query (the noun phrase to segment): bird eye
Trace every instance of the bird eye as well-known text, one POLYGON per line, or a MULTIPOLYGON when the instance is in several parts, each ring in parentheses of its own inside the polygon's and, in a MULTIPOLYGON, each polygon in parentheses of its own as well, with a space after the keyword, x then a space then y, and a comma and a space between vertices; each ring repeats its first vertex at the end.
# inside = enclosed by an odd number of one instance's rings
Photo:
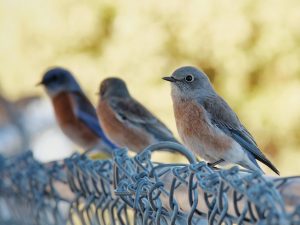
POLYGON ((56 75, 54 75, 51 80, 55 82, 56 81, 58 81, 59 77, 56 75))
POLYGON ((186 81, 189 82, 193 82, 194 80, 194 76, 190 75, 187 75, 185 78, 186 81))

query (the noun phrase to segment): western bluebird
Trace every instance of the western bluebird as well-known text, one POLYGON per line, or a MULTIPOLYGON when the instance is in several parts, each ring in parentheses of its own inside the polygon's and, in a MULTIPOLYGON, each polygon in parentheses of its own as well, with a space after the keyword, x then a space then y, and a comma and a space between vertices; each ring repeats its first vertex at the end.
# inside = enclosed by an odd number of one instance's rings
POLYGON ((132 97, 131 96, 124 81, 118 78, 108 78, 103 81, 100 86, 100 97, 97 109, 98 118, 102 125, 105 132, 111 140, 121 147, 126 147, 135 152, 139 152, 149 145, 161 141, 170 141, 178 143, 178 142, 174 137, 171 131, 158 119, 141 104, 132 97))
POLYGON ((279 172, 275 167, 265 156, 260 150, 252 136, 241 123, 237 116, 227 103, 216 93, 208 78, 205 73, 193 67, 187 66, 178 69, 169 77, 163 77, 164 80, 171 82, 171 92, 176 123, 179 134, 187 147, 207 161, 213 164, 222 163, 235 163, 252 170, 262 172, 262 171, 255 159, 263 163, 273 170, 275 173, 279 174, 279 172))
POLYGON ((60 127, 66 136, 70 138, 73 142, 86 150, 93 149, 101 150, 107 153, 111 153, 116 146, 107 138, 102 129, 97 118, 96 110, 81 89, 79 85, 71 73, 67 70, 62 68, 57 67, 47 71, 44 75, 40 83, 44 86, 49 97, 51 98, 56 118, 60 127))

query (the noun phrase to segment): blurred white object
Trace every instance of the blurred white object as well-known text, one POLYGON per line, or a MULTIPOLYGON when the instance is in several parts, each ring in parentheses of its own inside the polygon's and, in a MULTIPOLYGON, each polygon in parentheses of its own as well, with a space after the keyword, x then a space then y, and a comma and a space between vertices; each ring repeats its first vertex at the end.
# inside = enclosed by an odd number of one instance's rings
POLYGON ((71 154, 76 148, 64 135, 57 126, 56 122, 50 102, 44 99, 36 98, 21 107, 17 107, 13 103, 5 102, 7 109, 9 105, 8 113, 12 113, 10 111, 14 110, 14 115, 10 115, 10 118, 2 121, 0 125, 0 154, 10 155, 15 154, 28 149, 32 150, 37 158, 42 161, 47 161, 61 159, 71 154))
POLYGON ((0 126, 0 154, 11 153, 16 151, 16 149, 20 149, 22 145, 22 140, 18 129, 16 126, 9 124, 4 125, 0 126))
POLYGON ((40 134, 36 136, 32 142, 32 148, 36 159, 45 162, 60 159, 62 159, 68 156, 70 156, 75 148, 71 142, 66 138, 65 139, 64 135, 57 126, 54 126, 50 128, 45 130, 40 134))
POLYGON ((25 124, 25 129, 31 134, 31 148, 33 151, 36 158, 42 161, 46 161, 60 159, 64 158, 70 155, 75 150, 75 146, 64 135, 57 125, 51 104, 48 100, 42 99, 38 101, 35 101, 27 107, 24 111, 23 123, 25 124))

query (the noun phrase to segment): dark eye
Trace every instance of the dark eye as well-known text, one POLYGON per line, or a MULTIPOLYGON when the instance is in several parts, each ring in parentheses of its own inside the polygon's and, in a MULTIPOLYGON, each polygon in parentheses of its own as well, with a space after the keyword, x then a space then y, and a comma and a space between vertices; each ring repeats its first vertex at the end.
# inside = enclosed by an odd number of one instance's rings
POLYGON ((53 81, 57 81, 58 80, 58 76, 56 75, 54 75, 51 80, 53 81))
POLYGON ((193 82, 194 80, 194 76, 190 75, 187 75, 185 78, 186 81, 189 82, 193 82))

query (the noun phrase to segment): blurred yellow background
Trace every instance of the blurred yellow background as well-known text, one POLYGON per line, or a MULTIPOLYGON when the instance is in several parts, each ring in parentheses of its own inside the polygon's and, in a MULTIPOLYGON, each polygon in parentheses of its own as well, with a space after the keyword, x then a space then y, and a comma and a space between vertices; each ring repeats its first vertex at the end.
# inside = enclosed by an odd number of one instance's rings
POLYGON ((173 116, 169 85, 161 80, 162 76, 170 74, 175 68, 184 65, 194 65, 203 69, 209 75, 217 90, 230 104, 238 114, 240 118, 256 139, 261 148, 277 166, 283 175, 300 174, 300 0, 270 0, 224 1, 210 0, 174 1, 168 0, 162 1, 154 0, 150 1, 100 0, 79 1, 71 0, 0 0, 0 91, 11 99, 33 94, 44 94, 40 88, 34 86, 41 78, 42 74, 48 67, 56 65, 66 67, 74 73, 89 96, 96 103, 96 93, 101 80, 108 76, 119 76, 127 81, 131 93, 157 115, 177 134, 173 116))

